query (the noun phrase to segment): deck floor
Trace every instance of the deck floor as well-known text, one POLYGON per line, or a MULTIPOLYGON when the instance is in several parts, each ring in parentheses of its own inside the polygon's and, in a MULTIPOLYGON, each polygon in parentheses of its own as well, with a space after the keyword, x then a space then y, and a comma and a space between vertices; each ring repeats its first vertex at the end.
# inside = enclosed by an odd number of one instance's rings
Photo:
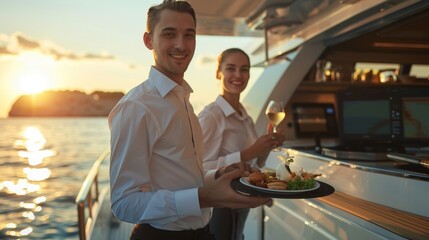
POLYGON ((118 222, 113 225, 109 229, 108 239, 107 237, 106 239, 114 240, 123 239, 129 239, 130 234, 134 225, 129 223, 121 222, 116 221, 118 222))
POLYGON ((110 199, 107 195, 104 199, 100 208, 100 212, 96 220, 96 225, 95 223, 94 229, 90 238, 88 239, 95 240, 103 239, 108 240, 125 240, 130 238, 131 231, 134 226, 133 224, 119 221, 115 219, 111 212, 110 207, 110 199))

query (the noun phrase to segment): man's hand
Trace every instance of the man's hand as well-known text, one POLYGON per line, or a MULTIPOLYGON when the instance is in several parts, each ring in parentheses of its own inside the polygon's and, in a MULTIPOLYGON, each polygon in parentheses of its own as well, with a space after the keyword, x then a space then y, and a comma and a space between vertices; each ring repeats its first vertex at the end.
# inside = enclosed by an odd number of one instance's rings
POLYGON ((238 178, 249 175, 240 170, 236 169, 229 172, 226 172, 221 176, 213 182, 204 186, 199 188, 198 192, 200 205, 200 208, 214 207, 219 208, 252 208, 256 207, 272 202, 271 198, 261 197, 246 196, 238 193, 232 189, 231 185, 231 181, 238 178))

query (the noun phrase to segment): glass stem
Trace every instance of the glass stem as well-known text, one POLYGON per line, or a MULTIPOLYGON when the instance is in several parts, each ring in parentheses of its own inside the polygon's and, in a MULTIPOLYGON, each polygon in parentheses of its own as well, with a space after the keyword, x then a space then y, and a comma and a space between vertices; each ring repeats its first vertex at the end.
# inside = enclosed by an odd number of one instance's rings
MULTIPOLYGON (((277 147, 272 150, 276 152, 280 151, 281 148, 279 147, 277 147)), ((277 130, 276 126, 273 126, 273 133, 277 133, 277 130)))

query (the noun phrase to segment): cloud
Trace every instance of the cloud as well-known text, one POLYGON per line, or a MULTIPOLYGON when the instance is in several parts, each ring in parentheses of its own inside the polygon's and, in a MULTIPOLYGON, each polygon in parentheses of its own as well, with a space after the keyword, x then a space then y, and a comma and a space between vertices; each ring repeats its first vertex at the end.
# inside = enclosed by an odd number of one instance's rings
POLYGON ((18 34, 14 34, 13 36, 15 39, 18 45, 22 47, 24 49, 29 49, 31 50, 40 48, 40 44, 37 42, 29 39, 25 37, 18 34))
POLYGON ((38 51, 43 54, 50 56, 56 60, 63 60, 63 59, 76 61, 81 60, 114 60, 115 57, 106 52, 97 54, 93 53, 74 53, 63 49, 48 42, 45 42, 34 40, 20 32, 16 32, 9 36, 4 34, 0 34, 0 58, 6 55, 18 55, 23 52, 30 51, 38 51))
POLYGON ((0 46, 0 56, 3 55, 12 55, 14 54, 10 51, 4 46, 0 46))

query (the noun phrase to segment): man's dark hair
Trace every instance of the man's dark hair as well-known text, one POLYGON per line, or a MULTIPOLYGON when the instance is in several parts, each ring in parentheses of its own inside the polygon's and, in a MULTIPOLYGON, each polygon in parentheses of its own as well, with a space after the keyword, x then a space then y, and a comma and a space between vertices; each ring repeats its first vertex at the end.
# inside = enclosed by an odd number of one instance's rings
POLYGON ((196 18, 194 10, 191 5, 187 2, 186 1, 164 0, 161 4, 153 6, 148 10, 147 21, 147 32, 150 33, 152 32, 154 28, 156 23, 159 22, 159 19, 162 11, 167 9, 170 10, 179 12, 188 13, 192 16, 195 23, 196 25, 196 18))

